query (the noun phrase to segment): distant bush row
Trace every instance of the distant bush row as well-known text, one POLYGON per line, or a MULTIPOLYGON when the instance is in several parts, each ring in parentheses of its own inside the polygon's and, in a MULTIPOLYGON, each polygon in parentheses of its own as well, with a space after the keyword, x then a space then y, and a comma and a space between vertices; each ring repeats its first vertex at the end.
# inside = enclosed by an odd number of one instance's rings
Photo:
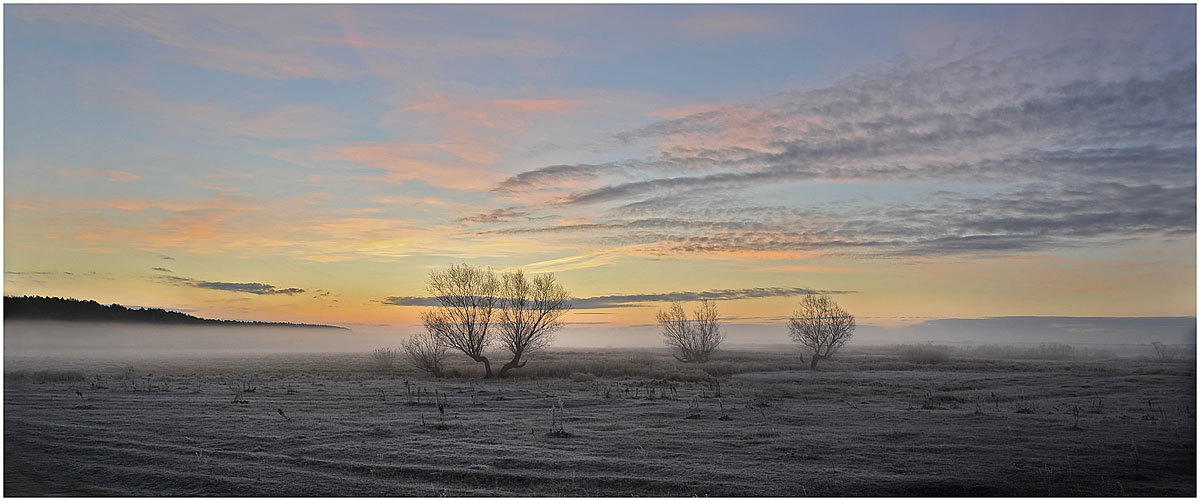
POLYGON ((20 381, 40 383, 74 382, 83 381, 87 378, 82 371, 76 370, 39 370, 35 371, 19 370, 6 373, 5 379, 11 381, 20 381))
MULTIPOLYGON (((1111 351, 1103 349, 1078 348, 1064 343, 1042 343, 1037 346, 985 345, 961 347, 929 344, 917 345, 899 345, 891 347, 889 351, 899 354, 901 361, 918 364, 936 364, 945 363, 956 357, 973 358, 1028 360, 1050 360, 1099 359, 1115 357, 1111 351)), ((1153 342, 1154 355, 1153 359, 1162 362, 1171 362, 1181 358, 1183 350, 1179 345, 1166 345, 1153 342)))

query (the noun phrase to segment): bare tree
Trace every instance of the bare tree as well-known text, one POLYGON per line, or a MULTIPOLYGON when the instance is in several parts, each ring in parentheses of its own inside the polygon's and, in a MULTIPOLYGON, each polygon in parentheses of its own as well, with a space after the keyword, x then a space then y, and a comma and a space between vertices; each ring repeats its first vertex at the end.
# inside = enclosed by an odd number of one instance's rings
POLYGON ((407 355, 412 365, 420 370, 428 372, 435 377, 443 377, 444 364, 447 348, 435 334, 431 332, 413 334, 403 342, 402 349, 407 355))
POLYGON ((552 273, 535 276, 529 281, 521 270, 502 275, 501 307, 498 314, 497 322, 500 328, 499 343, 514 356, 500 368, 499 377, 503 379, 510 370, 524 367, 527 361, 522 361, 522 357, 547 347, 553 340, 552 334, 563 325, 561 318, 569 309, 569 293, 557 282, 552 273))
POLYGON ((428 332, 439 339, 443 345, 459 350, 475 361, 483 363, 485 368, 485 380, 492 377, 490 362, 483 352, 492 341, 489 331, 499 304, 498 292, 501 285, 493 272, 465 264, 454 264, 445 271, 434 271, 429 276, 427 290, 438 303, 439 307, 422 312, 422 318, 428 332))
POLYGON ((813 350, 810 367, 815 369, 819 361, 830 357, 840 349, 851 337, 856 326, 854 316, 843 309, 827 296, 807 295, 800 303, 800 307, 791 316, 788 326, 792 339, 813 350))
POLYGON ((662 328, 665 344, 680 350, 682 357, 674 356, 678 361, 688 363, 703 363, 708 361, 711 354, 725 339, 719 328, 719 313, 715 301, 702 300, 695 313, 695 320, 689 320, 681 304, 675 301, 667 311, 658 311, 657 318, 658 324, 662 328))

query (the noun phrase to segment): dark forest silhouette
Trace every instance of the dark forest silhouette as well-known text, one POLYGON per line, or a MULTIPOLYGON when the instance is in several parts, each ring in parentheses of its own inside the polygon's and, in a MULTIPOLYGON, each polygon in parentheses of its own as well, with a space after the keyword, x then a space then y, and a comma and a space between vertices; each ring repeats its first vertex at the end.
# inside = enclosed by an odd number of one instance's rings
POLYGON ((296 327, 346 329, 338 326, 289 323, 206 319, 183 313, 156 308, 130 308, 117 304, 103 305, 93 300, 78 300, 70 298, 31 296, 4 296, 4 320, 49 320, 72 321, 117 322, 156 324, 223 326, 296 327))

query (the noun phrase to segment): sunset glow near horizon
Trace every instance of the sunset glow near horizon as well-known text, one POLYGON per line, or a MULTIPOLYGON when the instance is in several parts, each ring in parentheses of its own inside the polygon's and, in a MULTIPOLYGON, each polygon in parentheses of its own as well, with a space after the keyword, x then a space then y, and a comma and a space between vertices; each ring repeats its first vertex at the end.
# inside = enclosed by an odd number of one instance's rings
POLYGON ((829 292, 864 325, 900 326, 928 319, 1009 316, 1196 316, 1196 6, 594 5, 5 5, 4 294, 60 296, 184 311, 201 317, 334 324, 365 331, 416 332, 427 274, 456 262, 529 273, 553 272, 578 301, 565 331, 594 337, 648 323, 673 299, 717 298, 732 342, 740 325, 780 326, 805 292, 829 292))

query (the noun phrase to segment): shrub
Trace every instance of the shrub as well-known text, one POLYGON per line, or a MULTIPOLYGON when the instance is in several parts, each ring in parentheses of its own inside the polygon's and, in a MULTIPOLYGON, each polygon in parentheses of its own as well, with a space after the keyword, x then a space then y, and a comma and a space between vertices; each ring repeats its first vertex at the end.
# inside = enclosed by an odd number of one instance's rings
POLYGON ((427 332, 412 335, 403 344, 403 348, 413 366, 423 371, 428 372, 435 377, 442 377, 444 373, 447 347, 437 335, 431 332, 427 332))
POLYGON ((1172 362, 1179 358, 1182 350, 1178 345, 1166 345, 1159 342, 1154 342, 1152 345, 1155 352, 1156 360, 1160 362, 1172 362))
POLYGON ((374 350, 372 354, 372 361, 377 368, 387 370, 392 368, 397 358, 398 354, 394 349, 388 347, 374 350))

